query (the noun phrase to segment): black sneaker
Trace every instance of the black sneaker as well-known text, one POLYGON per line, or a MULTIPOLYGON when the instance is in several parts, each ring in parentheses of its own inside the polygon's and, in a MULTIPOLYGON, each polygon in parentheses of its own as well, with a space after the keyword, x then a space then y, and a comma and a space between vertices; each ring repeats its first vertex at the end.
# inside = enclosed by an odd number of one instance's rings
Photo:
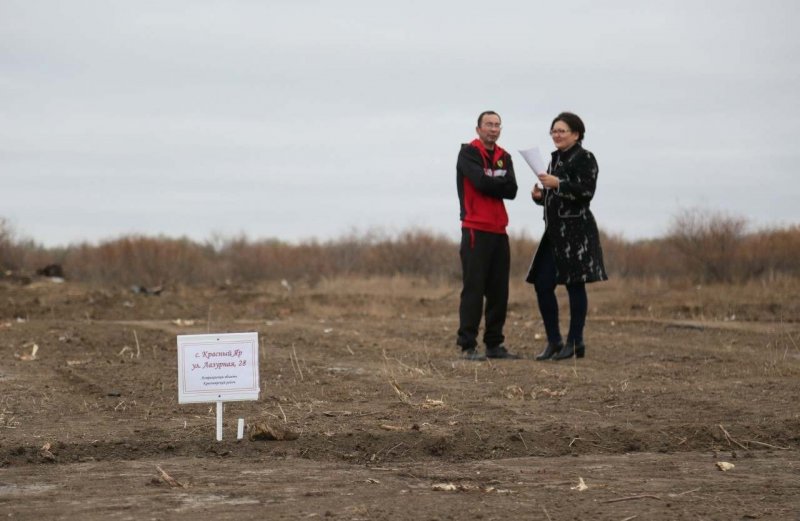
POLYGON ((512 353, 508 351, 504 345, 500 345, 493 348, 487 348, 486 357, 492 359, 521 359, 521 356, 512 353))
POLYGON ((467 349, 463 349, 461 353, 461 358, 465 360, 474 361, 485 361, 486 357, 478 352, 475 348, 471 348, 467 349))

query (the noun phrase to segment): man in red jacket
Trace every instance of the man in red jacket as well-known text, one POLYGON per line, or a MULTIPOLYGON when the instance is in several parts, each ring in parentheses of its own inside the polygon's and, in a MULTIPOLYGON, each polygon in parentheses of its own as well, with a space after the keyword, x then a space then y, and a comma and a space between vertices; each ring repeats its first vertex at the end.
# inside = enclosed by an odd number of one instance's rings
POLYGON ((461 348, 463 358, 470 360, 483 360, 487 358, 520 358, 508 351, 504 345, 503 329, 506 318, 509 287, 510 251, 506 227, 509 219, 502 199, 514 199, 518 190, 510 155, 497 144, 501 131, 501 118, 495 111, 485 111, 479 115, 476 130, 478 138, 467 144, 462 144, 457 163, 457 186, 461 212, 462 232, 460 251, 463 284, 459 312, 460 323, 456 342, 461 348), (485 357, 477 351, 477 336, 484 304, 486 298, 484 342, 487 348, 485 357))

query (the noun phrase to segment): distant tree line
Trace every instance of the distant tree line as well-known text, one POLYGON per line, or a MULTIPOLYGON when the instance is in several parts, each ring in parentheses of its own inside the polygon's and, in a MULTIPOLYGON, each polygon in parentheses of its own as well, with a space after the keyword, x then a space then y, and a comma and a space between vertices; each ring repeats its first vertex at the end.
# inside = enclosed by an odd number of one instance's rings
MULTIPOLYGON (((153 237, 132 235, 92 244, 85 243, 59 248, 45 248, 32 240, 18 238, 5 219, 0 218, 0 279, 31 277, 44 266, 56 264, 62 267, 67 278, 81 282, 106 285, 199 285, 256 282, 262 280, 316 281, 339 276, 386 276, 403 275, 456 280, 461 276, 456 238, 418 229, 390 235, 373 232, 349 235, 330 241, 312 240, 294 244, 276 240, 251 240, 245 237, 217 238, 201 243, 184 238, 153 237)), ((750 231, 744 218, 695 209, 686 211, 673 218, 666 237, 646 240, 627 240, 617 235, 603 233, 603 248, 610 277, 623 278, 658 278, 667 281, 706 283, 741 283, 757 280, 771 281, 800 276, 800 225, 750 231)), ((512 235, 512 277, 524 277, 538 241, 523 235, 512 235)))

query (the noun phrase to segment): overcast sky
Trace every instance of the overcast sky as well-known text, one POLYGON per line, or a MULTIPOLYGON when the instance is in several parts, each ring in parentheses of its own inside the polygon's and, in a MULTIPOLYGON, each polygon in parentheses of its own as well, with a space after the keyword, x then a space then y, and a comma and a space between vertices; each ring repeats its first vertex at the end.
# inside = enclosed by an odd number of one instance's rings
POLYGON ((391 233, 421 227, 459 237, 455 166, 459 144, 475 138, 475 118, 484 109, 498 110, 504 121, 500 145, 513 152, 520 189, 517 199, 506 203, 511 219, 509 231, 539 237, 543 229, 541 210, 529 201, 534 176, 516 151, 536 145, 550 151, 549 123, 562 109, 577 112, 588 126, 584 145, 597 155, 601 175, 592 208, 602 229, 634 239, 664 235, 674 215, 693 206, 747 218, 753 227, 800 224, 800 30, 800 2, 789 0, 733 0, 476 1, 134 0, 0 0, 0 213, 19 234, 49 246, 108 239, 134 233, 197 239, 244 234, 251 239, 328 239, 373 229, 391 233))

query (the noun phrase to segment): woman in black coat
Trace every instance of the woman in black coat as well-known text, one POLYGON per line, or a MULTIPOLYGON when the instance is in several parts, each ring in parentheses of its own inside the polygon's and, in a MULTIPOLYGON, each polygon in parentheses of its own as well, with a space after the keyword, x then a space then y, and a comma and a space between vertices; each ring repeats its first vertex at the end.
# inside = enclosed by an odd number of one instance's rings
POLYGON ((585 283, 607 280, 597 225, 589 207, 595 192, 598 168, 594 154, 581 147, 586 129, 582 121, 576 114, 563 112, 552 121, 550 133, 556 147, 547 172, 537 174, 543 186, 535 185, 532 191, 533 202, 544 207, 545 230, 534 257, 526 280, 534 285, 547 336, 547 344, 543 352, 537 355, 536 360, 580 358, 586 354, 583 333, 588 306, 585 283), (559 326, 558 307, 555 290, 557 284, 566 284, 570 306, 570 321, 566 344, 562 339, 559 326))

